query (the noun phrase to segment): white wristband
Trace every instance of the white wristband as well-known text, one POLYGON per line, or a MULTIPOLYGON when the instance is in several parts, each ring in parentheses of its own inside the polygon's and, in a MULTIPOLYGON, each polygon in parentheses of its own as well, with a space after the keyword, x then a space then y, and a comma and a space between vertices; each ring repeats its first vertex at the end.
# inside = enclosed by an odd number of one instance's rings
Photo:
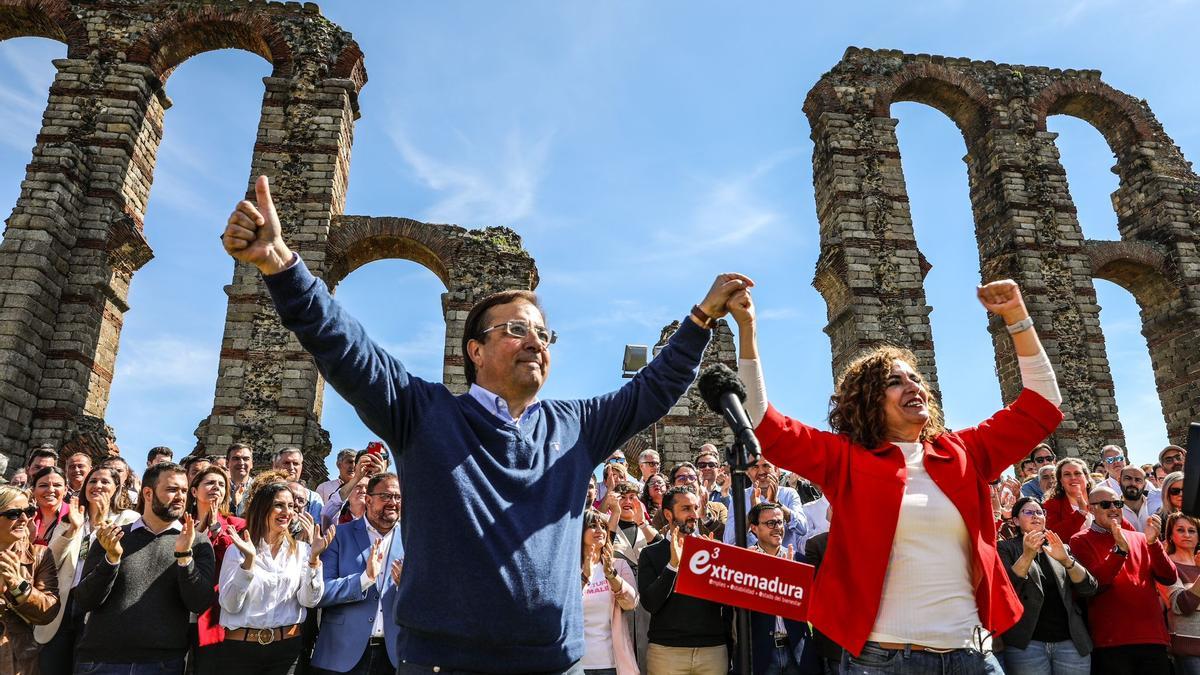
POLYGON ((1033 327, 1033 322, 1032 317, 1028 316, 1026 318, 1011 324, 1006 325, 1006 329, 1009 334, 1012 335, 1026 331, 1033 327))

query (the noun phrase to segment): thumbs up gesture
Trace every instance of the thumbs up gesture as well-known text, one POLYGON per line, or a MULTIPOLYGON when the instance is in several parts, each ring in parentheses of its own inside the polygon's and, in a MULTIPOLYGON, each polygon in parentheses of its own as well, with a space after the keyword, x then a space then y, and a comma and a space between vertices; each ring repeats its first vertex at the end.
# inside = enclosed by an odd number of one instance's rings
POLYGON ((256 204, 246 200, 239 202, 228 220, 222 238, 224 249, 236 260, 254 265, 264 274, 273 274, 283 270, 291 261, 292 253, 283 241, 279 219, 273 202, 267 177, 259 176, 255 182, 256 204))

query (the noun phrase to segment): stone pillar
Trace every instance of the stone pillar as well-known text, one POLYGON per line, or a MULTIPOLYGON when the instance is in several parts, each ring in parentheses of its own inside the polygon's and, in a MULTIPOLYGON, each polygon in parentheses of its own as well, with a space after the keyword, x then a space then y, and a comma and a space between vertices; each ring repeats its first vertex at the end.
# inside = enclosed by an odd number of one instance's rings
MULTIPOLYGON (((289 331, 281 326, 259 274, 252 266, 236 263, 232 283, 225 288, 229 299, 213 412, 197 429, 198 446, 217 453, 234 441, 251 443, 259 460, 285 444, 304 449, 306 473, 313 479, 325 476, 324 459, 330 448, 329 436, 319 425, 322 383, 313 362, 289 331)), ((288 246, 300 254, 313 273, 321 277, 325 270, 325 246, 332 218, 344 211, 354 121, 357 117, 357 87, 352 81, 335 79, 313 80, 306 74, 319 70, 300 66, 294 79, 264 77, 266 87, 247 197, 254 200, 253 180, 259 174, 268 175, 288 246)))
MULTIPOLYGON (((1064 419, 1050 441, 1061 455, 1094 456, 1104 444, 1124 445, 1124 436, 1120 425, 1088 257, 1053 135, 1030 124, 1006 129, 992 128, 968 149, 967 165, 984 281, 1010 277, 1018 282, 1048 356, 1055 367, 1063 402, 1064 419)), ((1012 342, 999 317, 991 317, 990 325, 1004 403, 1014 400, 1022 388, 1012 342)))
POLYGON ((59 94, 71 96, 79 114, 86 123, 86 134, 78 142, 92 164, 86 194, 86 207, 80 215, 66 280, 50 342, 46 346, 46 360, 32 426, 32 440, 60 444, 87 430, 77 428, 83 415, 102 426, 111 386, 118 345, 132 274, 153 256, 142 231, 156 153, 161 139, 164 110, 169 105, 149 67, 129 63, 95 71, 89 62, 71 65, 77 80, 57 90, 59 94))
POLYGON ((815 197, 820 228, 821 250, 813 283, 828 303, 828 323, 825 329, 833 346, 833 369, 835 378, 854 356, 865 349, 887 343, 903 346, 913 351, 934 396, 940 398, 931 329, 922 281, 929 268, 915 241, 895 130, 896 119, 875 117, 866 112, 843 113, 825 111, 813 117, 813 158, 815 197))

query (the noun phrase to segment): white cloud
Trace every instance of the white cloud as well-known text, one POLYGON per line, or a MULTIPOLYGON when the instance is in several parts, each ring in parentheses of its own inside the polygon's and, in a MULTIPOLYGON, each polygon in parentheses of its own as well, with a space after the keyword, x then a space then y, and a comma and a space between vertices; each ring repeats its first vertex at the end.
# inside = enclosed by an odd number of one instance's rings
MULTIPOLYGON (((51 45, 40 45, 24 40, 0 46, 0 60, 4 69, 15 75, 15 82, 0 88, 0 143, 17 151, 28 152, 33 148, 37 134, 41 127, 41 118, 48 100, 48 90, 54 78, 56 70, 52 62, 51 45)), ((54 45, 64 50, 61 45, 54 45)))
POLYGON ((168 391, 178 393, 189 388, 202 391, 207 398, 211 396, 216 377, 219 358, 219 344, 193 342, 176 336, 162 336, 123 344, 119 354, 115 377, 119 380, 119 386, 127 390, 139 392, 168 391))
POLYGON ((512 225, 531 216, 535 212, 538 190, 554 136, 554 132, 544 132, 532 141, 525 139, 519 130, 511 130, 504 136, 500 147, 491 152, 478 150, 471 140, 459 135, 465 150, 471 157, 457 161, 432 157, 412 142, 399 123, 393 123, 387 133, 404 161, 422 184, 442 196, 423 212, 422 219, 432 222, 461 224, 465 226, 512 225))
POLYGON ((636 260, 637 263, 661 262, 672 259, 689 258, 699 253, 739 244, 761 235, 785 220, 779 206, 760 194, 759 182, 780 166, 801 154, 801 148, 793 147, 776 152, 743 173, 703 181, 704 185, 698 191, 701 196, 693 211, 690 222, 684 226, 658 230, 650 236, 654 243, 647 248, 651 253, 636 260))

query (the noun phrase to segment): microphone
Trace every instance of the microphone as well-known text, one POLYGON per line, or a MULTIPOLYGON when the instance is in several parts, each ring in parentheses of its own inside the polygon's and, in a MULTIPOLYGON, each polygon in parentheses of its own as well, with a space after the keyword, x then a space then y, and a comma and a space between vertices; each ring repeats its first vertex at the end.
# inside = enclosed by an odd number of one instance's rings
POLYGON ((737 441, 742 444, 751 461, 756 461, 760 448, 743 405, 746 396, 745 387, 735 373, 725 364, 717 364, 705 369, 699 378, 697 388, 706 405, 715 413, 721 415, 732 430, 737 441))

